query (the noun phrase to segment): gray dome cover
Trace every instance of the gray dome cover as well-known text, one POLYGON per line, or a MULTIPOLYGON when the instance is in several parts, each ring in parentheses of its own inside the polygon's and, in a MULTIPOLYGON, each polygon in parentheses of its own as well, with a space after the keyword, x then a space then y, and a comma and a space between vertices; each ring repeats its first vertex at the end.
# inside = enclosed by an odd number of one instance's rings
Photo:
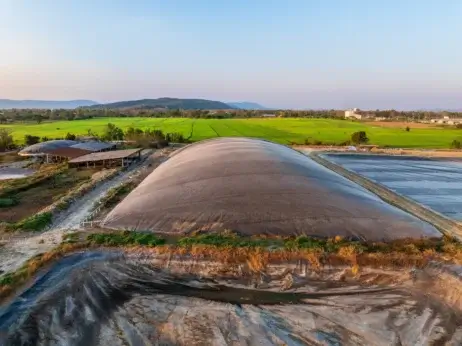
POLYGON ((17 154, 22 155, 38 155, 46 153, 48 151, 60 148, 66 148, 79 143, 79 142, 71 140, 51 140, 45 142, 34 144, 23 149, 17 154))
POLYGON ((185 233, 197 230, 231 230, 248 235, 265 233, 283 235, 303 234, 332 237, 337 235, 359 237, 371 240, 386 240, 405 237, 442 236, 434 227, 384 202, 370 192, 316 163, 306 156, 288 147, 260 140, 241 138, 226 138, 205 141, 191 145, 174 153, 172 157, 156 169, 133 191, 109 213, 103 223, 107 228, 146 230, 168 233, 185 233))

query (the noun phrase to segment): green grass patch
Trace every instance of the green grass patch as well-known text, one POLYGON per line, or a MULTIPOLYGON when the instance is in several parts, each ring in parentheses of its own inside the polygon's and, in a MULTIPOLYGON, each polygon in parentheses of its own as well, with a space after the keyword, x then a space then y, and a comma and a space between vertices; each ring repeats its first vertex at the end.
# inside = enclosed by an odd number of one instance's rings
POLYGON ((78 135, 85 135, 90 128, 93 132, 101 134, 109 122, 125 130, 130 127, 145 129, 157 129, 167 133, 179 133, 193 142, 205 139, 219 137, 234 137, 239 136, 259 138, 268 140, 283 144, 339 144, 348 142, 354 132, 365 131, 370 140, 369 144, 392 147, 411 148, 449 148, 454 140, 462 140, 462 133, 459 129, 439 127, 416 128, 408 132, 403 128, 387 128, 364 123, 344 120, 330 119, 287 118, 265 119, 259 118, 251 119, 207 119, 131 117, 127 118, 98 118, 75 121, 67 121, 47 122, 40 124, 16 124, 0 125, 0 128, 7 128, 13 131, 14 140, 21 145, 25 135, 28 134, 52 138, 63 137, 69 132, 78 135))
POLYGON ((51 224, 52 220, 52 215, 49 211, 44 213, 40 213, 24 219, 18 222, 13 224, 10 226, 12 230, 33 231, 41 231, 51 224))
POLYGON ((221 234, 212 233, 208 234, 204 234, 185 237, 180 238, 177 243, 178 246, 206 245, 208 245, 219 247, 261 247, 266 248, 272 246, 280 246, 283 244, 281 240, 277 239, 261 238, 246 238, 240 237, 236 235, 230 234, 221 234))
POLYGON ((78 242, 79 238, 79 234, 77 233, 68 233, 62 236, 64 237, 62 239, 64 244, 65 243, 74 243, 78 242))
POLYGON ((90 245, 124 246, 138 245, 151 246, 156 246, 165 244, 166 240, 151 233, 138 232, 132 231, 120 231, 122 232, 101 233, 91 234, 87 236, 87 240, 90 245))

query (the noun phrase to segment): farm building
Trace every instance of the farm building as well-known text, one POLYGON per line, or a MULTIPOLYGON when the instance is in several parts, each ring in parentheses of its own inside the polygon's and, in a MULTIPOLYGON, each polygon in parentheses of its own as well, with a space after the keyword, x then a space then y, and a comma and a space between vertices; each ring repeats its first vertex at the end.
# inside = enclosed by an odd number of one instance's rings
POLYGON ((358 113, 360 112, 358 108, 353 108, 353 109, 345 111, 345 118, 348 119, 356 119, 361 120, 362 118, 362 114, 358 113))
POLYGON ((299 152, 285 146, 261 140, 244 138, 222 138, 199 142, 178 150, 164 163, 157 168, 133 191, 107 215, 101 226, 114 229, 128 229, 181 234, 196 231, 215 231, 230 230, 245 235, 265 234, 287 236, 304 234, 314 236, 334 237, 338 236, 374 240, 385 240, 408 237, 439 236, 439 232, 432 226, 384 202, 376 196, 341 176, 325 168, 299 152))
POLYGON ((92 152, 87 150, 76 148, 70 147, 65 148, 58 148, 49 150, 45 152, 45 163, 58 163, 68 161, 75 158, 92 153, 92 152))
POLYGON ((52 140, 29 146, 21 150, 18 154, 22 156, 33 156, 45 158, 45 161, 49 163, 54 162, 61 162, 91 153, 96 152, 100 152, 112 150, 116 148, 116 144, 97 141, 80 142, 71 140, 52 140))
POLYGON ((101 152, 91 153, 81 156, 69 160, 69 167, 115 167, 120 166, 124 167, 129 165, 134 162, 140 160, 141 152, 142 149, 126 149, 124 150, 118 150, 101 152))
POLYGON ((18 155, 25 156, 45 156, 48 151, 60 148, 67 148, 79 143, 77 141, 69 140, 51 140, 45 142, 33 144, 19 151, 18 155))

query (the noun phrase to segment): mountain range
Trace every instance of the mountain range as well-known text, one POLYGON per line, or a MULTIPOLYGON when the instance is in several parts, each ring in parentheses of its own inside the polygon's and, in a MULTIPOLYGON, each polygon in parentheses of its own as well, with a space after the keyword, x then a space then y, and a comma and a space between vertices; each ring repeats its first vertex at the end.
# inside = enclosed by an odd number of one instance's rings
POLYGON ((234 102, 226 103, 218 101, 199 99, 160 98, 156 99, 147 99, 123 101, 103 104, 90 100, 49 101, 41 100, 22 100, 0 99, 0 109, 10 109, 14 108, 19 109, 73 109, 81 107, 90 108, 100 108, 123 109, 133 108, 168 109, 183 109, 188 110, 201 109, 218 110, 235 109, 258 110, 269 109, 257 103, 249 102, 234 102))
POLYGON ((104 104, 100 104, 95 106, 89 106, 92 108, 105 108, 116 109, 139 108, 164 109, 183 109, 187 110, 202 109, 211 109, 215 110, 230 109, 235 108, 227 104, 219 101, 215 101, 200 99, 190 99, 168 98, 160 98, 156 99, 146 99, 126 101, 117 102, 104 104))
POLYGON ((0 99, 0 109, 10 109, 14 108, 19 109, 74 109, 80 107, 97 105, 98 103, 94 101, 88 100, 80 100, 58 101, 32 100, 18 100, 4 99, 0 99))
POLYGON ((227 104, 233 107, 233 108, 249 110, 268 110, 269 108, 263 106, 257 103, 251 102, 228 102, 227 104))

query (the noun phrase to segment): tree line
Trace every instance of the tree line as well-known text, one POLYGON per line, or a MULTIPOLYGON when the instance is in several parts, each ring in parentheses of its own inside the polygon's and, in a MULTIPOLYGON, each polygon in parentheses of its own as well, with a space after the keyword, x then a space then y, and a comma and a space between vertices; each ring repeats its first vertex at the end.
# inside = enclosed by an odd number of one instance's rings
MULTIPOLYGON (((158 110, 146 109, 126 109, 122 110, 112 109, 103 109, 79 108, 72 110, 65 109, 47 110, 16 109, 6 110, 0 110, 0 124, 15 122, 33 122, 39 124, 44 121, 53 121, 66 120, 70 121, 109 117, 142 117, 161 118, 180 117, 185 118, 210 119, 247 118, 262 117, 268 114, 283 118, 331 118, 344 119, 344 110, 275 110, 271 111, 267 110, 193 110, 171 109, 158 110)), ((372 117, 380 117, 386 120, 399 120, 412 121, 436 119, 448 116, 451 118, 462 118, 462 112, 451 112, 443 111, 439 112, 425 111, 398 111, 393 110, 385 110, 363 111, 362 113, 366 114, 372 117)))
MULTIPOLYGON (((78 140, 84 137, 102 141, 127 141, 139 147, 147 148, 150 147, 163 147, 172 142, 177 143, 187 143, 190 141, 180 133, 165 133, 158 129, 144 129, 130 127, 125 131, 111 123, 107 123, 101 134, 96 133, 89 129, 85 135, 81 136, 68 132, 65 136, 53 138, 45 136, 42 137, 29 134, 24 135, 24 142, 26 146, 57 139, 78 140)), ((0 151, 4 151, 17 149, 18 145, 13 141, 13 133, 10 129, 0 128, 0 151)))

